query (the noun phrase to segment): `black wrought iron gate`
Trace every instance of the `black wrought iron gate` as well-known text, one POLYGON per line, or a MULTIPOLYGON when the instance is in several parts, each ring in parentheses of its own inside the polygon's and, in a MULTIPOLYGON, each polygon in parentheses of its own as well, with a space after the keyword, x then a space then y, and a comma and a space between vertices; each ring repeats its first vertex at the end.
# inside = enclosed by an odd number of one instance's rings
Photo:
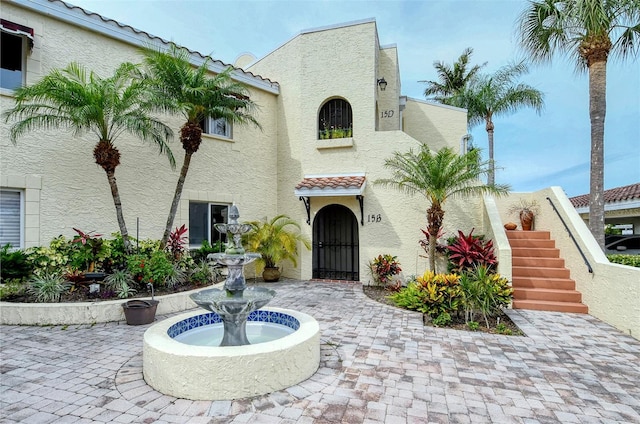
POLYGON ((359 277, 359 240, 357 220, 351 210, 344 206, 334 204, 322 208, 316 215, 313 226, 313 268, 312 272, 313 278, 358 281, 359 277))

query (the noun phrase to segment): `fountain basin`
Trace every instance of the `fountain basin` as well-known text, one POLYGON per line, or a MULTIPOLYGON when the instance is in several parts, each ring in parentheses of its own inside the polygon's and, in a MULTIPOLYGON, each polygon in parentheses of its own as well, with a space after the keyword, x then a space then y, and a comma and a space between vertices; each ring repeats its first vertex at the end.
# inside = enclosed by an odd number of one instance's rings
POLYGON ((256 396, 281 390, 304 381, 316 372, 320 361, 320 334, 318 322, 309 315, 293 310, 278 308, 270 308, 257 311, 250 316, 248 326, 258 325, 263 321, 266 325, 279 324, 294 331, 275 340, 240 346, 202 346, 182 343, 175 338, 190 331, 201 331, 212 325, 219 325, 213 313, 190 312, 167 319, 149 328, 144 335, 143 358, 143 373, 146 382, 156 390, 175 397, 193 400, 230 400, 256 396))

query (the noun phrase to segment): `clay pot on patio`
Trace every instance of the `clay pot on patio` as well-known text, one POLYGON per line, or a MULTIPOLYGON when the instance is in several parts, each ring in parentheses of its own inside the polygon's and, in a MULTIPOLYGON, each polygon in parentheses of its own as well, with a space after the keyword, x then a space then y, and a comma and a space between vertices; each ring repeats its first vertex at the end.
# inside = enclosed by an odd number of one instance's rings
POLYGON ((507 222, 509 223, 504 224, 504 228, 507 230, 515 230, 517 228, 517 224, 512 222, 507 222))
POLYGON ((264 281, 267 282, 277 282, 279 279, 281 274, 279 268, 267 268, 265 267, 263 272, 262 275, 264 281))
POLYGON ((159 301, 155 300, 148 300, 134 299, 122 304, 127 324, 130 325, 142 325, 149 324, 154 321, 157 307, 159 301))

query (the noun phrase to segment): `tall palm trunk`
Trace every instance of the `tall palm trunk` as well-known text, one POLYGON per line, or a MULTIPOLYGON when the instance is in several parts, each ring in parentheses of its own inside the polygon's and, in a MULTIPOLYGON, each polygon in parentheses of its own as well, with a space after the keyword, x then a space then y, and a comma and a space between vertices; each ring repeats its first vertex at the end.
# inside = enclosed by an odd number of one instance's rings
POLYGON ((429 259, 429 266, 431 271, 436 272, 436 250, 437 238, 442 226, 444 211, 438 202, 432 201, 432 205, 427 209, 427 221, 428 219, 427 231, 429 235, 429 249, 428 253, 429 259))
POLYGON ((605 242, 604 231, 605 222, 604 217, 604 129, 606 109, 606 57, 605 60, 594 61, 589 67, 590 116, 591 126, 591 157, 590 180, 589 223, 589 227, 595 239, 603 250, 605 242))
POLYGON ((161 242, 161 249, 165 248, 169 238, 183 189, 192 156, 198 150, 202 140, 202 130, 198 123, 188 122, 181 128, 181 141, 185 154, 183 163, 179 177, 176 186, 172 203, 161 242))
POLYGON ((176 186, 173 199, 163 235, 161 243, 161 249, 165 249, 171 231, 183 189, 193 153, 185 152, 184 160, 178 180, 176 186))
POLYGON ((123 214, 122 205, 117 185, 114 171, 106 171, 108 180, 110 186, 113 199, 116 211, 118 225, 123 239, 125 253, 130 254, 131 252, 131 247, 129 239, 128 232, 125 222, 123 214))
POLYGON ((488 181, 488 185, 495 185, 495 172, 494 149, 494 125, 490 116, 486 116, 486 126, 485 126, 488 136, 489 158, 489 166, 488 181))
POLYGON ((115 169, 120 163, 120 154, 117 148, 116 149, 110 140, 101 139, 95 147, 93 152, 96 164, 103 168, 107 175, 108 181, 110 188, 116 211, 118 225, 123 239, 124 249, 127 254, 131 253, 131 248, 122 208, 122 204, 115 176, 115 169))

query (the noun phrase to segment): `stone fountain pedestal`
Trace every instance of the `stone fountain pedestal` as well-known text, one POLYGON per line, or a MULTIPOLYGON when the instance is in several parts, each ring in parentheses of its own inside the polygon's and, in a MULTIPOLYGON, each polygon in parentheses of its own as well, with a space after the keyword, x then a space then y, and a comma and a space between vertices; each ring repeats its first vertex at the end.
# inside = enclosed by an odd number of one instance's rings
MULTIPOLYGON (((274 308, 262 309, 275 295, 275 291, 259 287, 247 288, 243 272, 244 265, 258 258, 259 254, 245 253, 240 242, 240 236, 251 228, 247 225, 236 222, 239 214, 234 204, 229 211, 229 224, 216 224, 217 229, 232 235, 233 242, 223 254, 213 254, 213 259, 228 267, 229 272, 223 289, 208 289, 190 295, 194 302, 210 313, 192 312, 165 320, 149 328, 144 335, 143 360, 143 372, 145 381, 158 391, 175 397, 196 400, 230 400, 261 395, 286 388, 305 380, 314 374, 318 368, 320 360, 320 332, 318 323, 313 317, 294 310, 274 308), (287 328, 287 335, 253 344, 248 340, 246 328, 250 316, 262 332, 263 326, 276 324, 287 328), (205 346, 198 344, 203 341, 197 332, 201 330, 212 330, 216 336, 220 321, 223 325, 222 339, 219 346, 205 346), (182 334, 195 331, 197 344, 182 343, 182 334)), ((219 339, 209 336, 208 340, 211 344, 219 339)))

